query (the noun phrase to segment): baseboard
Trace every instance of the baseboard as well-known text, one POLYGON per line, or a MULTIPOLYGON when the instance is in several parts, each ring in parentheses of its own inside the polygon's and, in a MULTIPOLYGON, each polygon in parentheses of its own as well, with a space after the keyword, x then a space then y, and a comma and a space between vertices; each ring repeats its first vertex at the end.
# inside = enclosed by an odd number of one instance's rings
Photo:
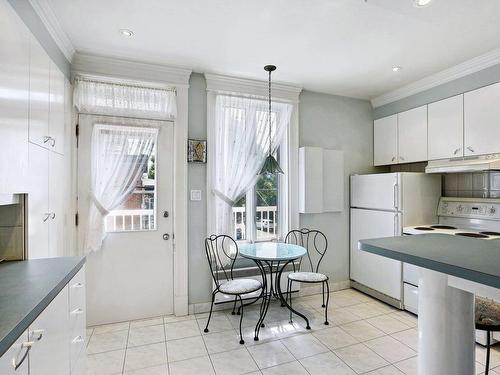
MULTIPOLYGON (((322 293, 322 289, 321 284, 313 284, 309 285, 302 282, 299 294, 299 296, 308 296, 322 293)), ((201 303, 189 304, 189 314, 198 314, 210 311, 211 302, 205 302, 201 303)), ((350 288, 351 284, 350 280, 344 280, 346 281, 334 282, 329 282, 330 292, 332 292, 350 288)), ((214 305, 213 311, 218 311, 228 309, 229 304, 214 305)))

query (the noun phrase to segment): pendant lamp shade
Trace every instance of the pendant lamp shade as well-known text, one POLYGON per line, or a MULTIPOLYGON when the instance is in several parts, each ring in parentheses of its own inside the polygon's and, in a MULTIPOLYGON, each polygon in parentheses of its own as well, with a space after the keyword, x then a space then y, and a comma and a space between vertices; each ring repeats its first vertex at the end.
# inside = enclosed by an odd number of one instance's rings
POLYGON ((264 164, 259 173, 259 175, 282 174, 284 173, 280 166, 278 162, 272 154, 272 136, 271 125, 272 111, 271 88, 271 73, 276 70, 276 66, 272 65, 265 65, 264 70, 268 72, 269 92, 269 100, 268 122, 269 134, 269 146, 268 155, 265 160, 264 164))

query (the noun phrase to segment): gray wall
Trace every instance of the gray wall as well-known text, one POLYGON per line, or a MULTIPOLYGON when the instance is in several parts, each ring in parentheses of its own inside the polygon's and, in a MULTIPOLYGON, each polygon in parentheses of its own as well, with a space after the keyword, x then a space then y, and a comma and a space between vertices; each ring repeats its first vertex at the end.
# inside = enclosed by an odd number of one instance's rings
POLYGON ((8 0, 11 5, 35 37, 45 50, 49 56, 69 80, 70 74, 70 64, 55 42, 28 0, 8 0))
POLYGON ((394 102, 375 108, 373 112, 374 118, 377 119, 440 100, 495 83, 500 82, 500 63, 493 66, 466 76, 435 87, 430 89, 410 96, 394 102))
MULTIPOLYGON (((320 229, 325 233, 331 243, 323 263, 323 270, 331 276, 333 282, 349 280, 349 174, 369 172, 373 171, 372 162, 373 149, 372 140, 372 106, 366 101, 305 91, 300 95, 299 116, 299 146, 314 146, 345 151, 345 200, 343 212, 308 215, 301 215, 300 222, 301 226, 320 229)), ((208 302, 211 291, 211 282, 204 250, 203 240, 206 233, 206 164, 189 164, 189 189, 202 189, 202 201, 198 202, 189 201, 189 304, 208 302)), ((206 139, 206 85, 203 75, 194 73, 190 79, 189 102, 189 138, 206 139)))
POLYGON ((300 226, 323 231, 329 242, 329 247, 322 264, 322 271, 328 274, 333 282, 349 280, 349 174, 373 172, 373 143, 372 108, 369 102, 361 100, 303 91, 300 96, 299 119, 299 146, 313 146, 344 151, 345 166, 344 211, 337 213, 307 214, 300 214, 300 226))

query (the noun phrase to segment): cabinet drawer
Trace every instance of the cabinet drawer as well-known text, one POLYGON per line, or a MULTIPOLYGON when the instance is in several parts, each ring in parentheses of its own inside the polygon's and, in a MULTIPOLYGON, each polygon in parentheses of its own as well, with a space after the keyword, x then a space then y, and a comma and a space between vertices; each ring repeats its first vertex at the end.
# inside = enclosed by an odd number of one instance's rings
POLYGON ((418 287, 415 286, 410 284, 404 283, 404 309, 411 312, 415 314, 418 314, 418 287))
POLYGON ((78 362, 80 361, 80 357, 85 356, 85 330, 83 330, 83 333, 77 334, 78 335, 72 334, 70 344, 70 359, 71 369, 78 367, 78 362))
POLYGON ((72 363, 71 374, 72 375, 86 375, 86 356, 84 351, 83 350, 77 358, 75 363, 72 363))
POLYGON ((28 364, 29 348, 23 345, 23 343, 27 343, 28 339, 28 333, 24 332, 18 339, 3 355, 0 359, 0 374, 5 375, 28 375, 28 364), (19 366, 16 371, 14 364, 15 363, 19 366))
POLYGON ((85 309, 85 266, 83 266, 81 270, 75 275, 69 283, 69 304, 70 312, 79 309, 85 309))

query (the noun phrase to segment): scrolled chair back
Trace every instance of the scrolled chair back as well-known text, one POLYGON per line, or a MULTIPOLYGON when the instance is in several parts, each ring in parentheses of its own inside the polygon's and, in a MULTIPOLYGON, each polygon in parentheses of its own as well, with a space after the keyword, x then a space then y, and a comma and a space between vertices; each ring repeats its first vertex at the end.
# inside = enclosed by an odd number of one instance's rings
MULTIPOLYGON (((318 272, 321 263, 328 247, 328 242, 326 236, 320 231, 303 228, 289 231, 285 238, 285 243, 295 244, 306 248, 308 264, 311 272, 318 272)), ((299 269, 301 268, 303 259, 300 259, 299 264, 299 269)))
POLYGON ((233 278, 233 270, 235 261, 238 255, 238 246, 235 240, 231 237, 227 235, 211 235, 205 239, 205 246, 206 254, 212 276, 217 288, 220 287, 220 282, 234 279, 233 278))

